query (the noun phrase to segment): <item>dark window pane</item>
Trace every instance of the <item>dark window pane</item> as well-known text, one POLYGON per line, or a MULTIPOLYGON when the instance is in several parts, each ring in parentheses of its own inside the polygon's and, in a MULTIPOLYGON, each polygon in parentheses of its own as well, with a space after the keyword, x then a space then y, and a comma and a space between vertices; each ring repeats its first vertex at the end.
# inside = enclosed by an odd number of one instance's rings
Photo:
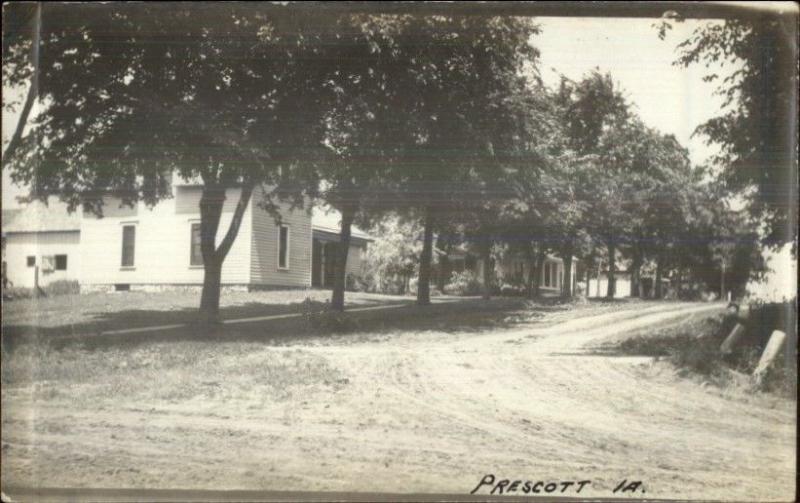
POLYGON ((199 223, 191 224, 191 234, 190 238, 191 242, 190 265, 195 266, 199 266, 203 265, 203 261, 201 245, 201 227, 199 223))
POLYGON ((279 232, 279 268, 288 268, 288 227, 284 226, 281 226, 279 232))
POLYGON ((27 267, 34 267, 36 262, 35 256, 27 256, 27 267))
POLYGON ((122 258, 121 263, 122 267, 134 267, 135 243, 135 226, 131 225, 123 226, 122 258))
POLYGON ((67 270, 67 255, 56 255, 55 258, 55 270, 67 270))

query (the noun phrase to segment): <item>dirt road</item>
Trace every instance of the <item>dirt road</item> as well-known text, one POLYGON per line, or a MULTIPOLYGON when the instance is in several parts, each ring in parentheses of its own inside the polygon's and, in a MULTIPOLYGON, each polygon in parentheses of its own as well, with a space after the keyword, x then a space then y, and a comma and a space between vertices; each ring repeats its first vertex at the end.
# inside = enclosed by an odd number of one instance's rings
POLYGON ((242 379, 214 380, 221 370, 210 364, 203 376, 164 376, 164 381, 184 378, 187 386, 202 386, 203 392, 189 397, 169 396, 157 402, 142 400, 134 389, 89 404, 70 399, 71 389, 44 400, 36 385, 3 390, 3 480, 5 484, 86 487, 122 487, 469 493, 489 473, 500 479, 553 482, 591 480, 579 496, 609 497, 623 479, 643 482, 631 496, 654 498, 788 500, 794 497, 796 405, 774 398, 724 391, 678 376, 669 365, 649 359, 602 355, 592 351, 592 346, 645 327, 679 322, 690 314, 720 310, 720 304, 642 304, 611 313, 551 313, 537 323, 508 330, 470 333, 422 332, 374 340, 347 337, 281 346, 260 346, 235 362, 242 379), (298 377, 279 390, 266 385, 277 367, 298 377))

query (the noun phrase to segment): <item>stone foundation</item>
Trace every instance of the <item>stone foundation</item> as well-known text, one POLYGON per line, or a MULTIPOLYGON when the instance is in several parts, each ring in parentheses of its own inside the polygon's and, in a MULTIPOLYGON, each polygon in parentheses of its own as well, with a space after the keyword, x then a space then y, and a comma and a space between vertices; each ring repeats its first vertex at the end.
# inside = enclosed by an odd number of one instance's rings
MULTIPOLYGON (((80 284, 80 294, 89 293, 124 293, 128 291, 148 292, 152 293, 157 292, 190 292, 200 294, 202 290, 202 285, 198 284, 185 285, 177 284, 124 284, 128 288, 124 290, 118 290, 116 284, 80 284)), ((243 284, 238 284, 234 285, 221 285, 221 293, 232 292, 245 292, 250 291, 250 286, 243 284)))

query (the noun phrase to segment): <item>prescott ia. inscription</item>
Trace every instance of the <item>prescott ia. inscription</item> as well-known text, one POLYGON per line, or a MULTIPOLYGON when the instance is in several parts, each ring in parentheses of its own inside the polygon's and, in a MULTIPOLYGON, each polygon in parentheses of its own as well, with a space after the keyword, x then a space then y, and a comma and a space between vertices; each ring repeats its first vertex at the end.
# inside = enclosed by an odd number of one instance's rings
MULTIPOLYGON (((542 480, 536 481, 530 480, 498 478, 493 474, 486 474, 469 494, 509 495, 528 494, 551 494, 555 493, 578 494, 592 484, 591 480, 578 480, 564 481, 542 480)), ((613 493, 618 494, 646 493, 642 481, 625 479, 609 490, 613 493)))

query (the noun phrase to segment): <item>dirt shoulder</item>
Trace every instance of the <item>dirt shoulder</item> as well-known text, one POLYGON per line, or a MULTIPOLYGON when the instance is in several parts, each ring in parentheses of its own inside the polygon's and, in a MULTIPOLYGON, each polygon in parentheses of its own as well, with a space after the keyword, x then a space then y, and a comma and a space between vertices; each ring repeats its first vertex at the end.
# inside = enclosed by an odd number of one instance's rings
POLYGON ((509 479, 557 481, 592 480, 579 496, 609 497, 622 479, 641 480, 647 498, 790 500, 794 493, 796 404, 765 396, 728 394, 677 376, 671 367, 648 358, 628 358, 599 355, 589 349, 604 341, 646 326, 676 324, 689 313, 716 312, 720 305, 672 303, 642 303, 625 306, 544 309, 506 325, 454 330, 430 320, 425 325, 375 328, 350 336, 309 338, 276 344, 260 342, 161 342, 128 348, 72 349, 26 357, 54 365, 3 387, 2 484, 30 486, 358 491, 469 493, 486 473, 509 479))

